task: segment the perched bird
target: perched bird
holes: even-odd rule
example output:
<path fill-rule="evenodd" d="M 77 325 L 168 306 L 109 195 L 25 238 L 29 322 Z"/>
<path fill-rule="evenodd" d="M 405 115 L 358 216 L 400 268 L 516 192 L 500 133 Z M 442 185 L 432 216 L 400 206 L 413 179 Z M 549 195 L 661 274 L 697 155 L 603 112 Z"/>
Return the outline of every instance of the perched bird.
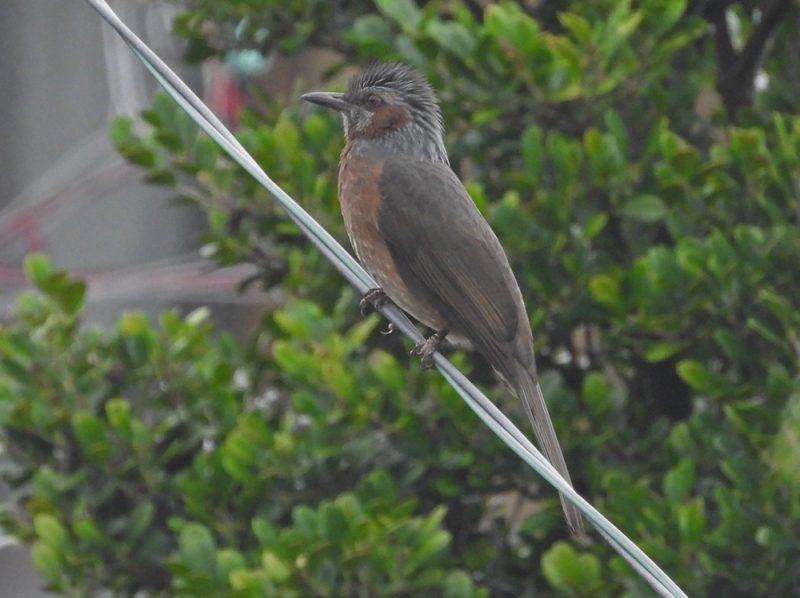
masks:
<path fill-rule="evenodd" d="M 521 401 L 544 454 L 565 479 L 571 480 L 539 386 L 530 325 L 522 296 L 502 246 L 450 166 L 443 139 L 443 122 L 436 95 L 427 80 L 414 69 L 398 63 L 372 65 L 352 80 L 346 93 L 318 92 L 303 94 L 302 99 L 342 113 L 346 143 L 339 163 L 339 199 L 346 229 L 354 250 L 362 265 L 381 284 L 364 298 L 373 301 L 384 295 L 435 333 L 411 352 L 422 356 L 423 367 L 430 367 L 438 343 L 448 334 L 466 338 L 481 353 Z M 569 527 L 575 535 L 582 532 L 582 519 L 578 510 L 562 497 L 561 501 Z"/>

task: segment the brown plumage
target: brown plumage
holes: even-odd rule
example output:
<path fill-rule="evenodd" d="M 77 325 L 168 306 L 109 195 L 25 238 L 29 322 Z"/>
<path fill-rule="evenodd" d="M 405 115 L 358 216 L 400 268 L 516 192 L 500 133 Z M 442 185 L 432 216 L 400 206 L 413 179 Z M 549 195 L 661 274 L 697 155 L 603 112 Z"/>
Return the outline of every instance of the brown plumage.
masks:
<path fill-rule="evenodd" d="M 523 299 L 501 244 L 450 167 L 443 141 L 441 114 L 432 88 L 419 73 L 399 63 L 372 66 L 352 81 L 346 94 L 319 92 L 303 95 L 303 99 L 337 110 L 343 115 L 346 143 L 340 160 L 339 195 L 346 228 L 357 257 L 391 300 L 422 323 L 440 333 L 423 346 L 417 346 L 424 362 L 440 338 L 449 333 L 467 338 L 486 359 L 521 400 L 542 451 L 564 478 L 571 480 L 538 383 L 531 331 Z M 582 519 L 578 510 L 561 497 L 566 519 L 573 533 L 582 533 Z"/>

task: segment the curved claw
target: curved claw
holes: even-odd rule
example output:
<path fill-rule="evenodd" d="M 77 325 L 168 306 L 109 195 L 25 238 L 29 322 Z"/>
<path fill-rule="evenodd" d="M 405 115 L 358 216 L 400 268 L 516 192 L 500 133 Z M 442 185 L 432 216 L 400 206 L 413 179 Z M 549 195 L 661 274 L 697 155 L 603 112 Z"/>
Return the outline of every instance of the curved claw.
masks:
<path fill-rule="evenodd" d="M 389 300 L 383 289 L 375 287 L 367 291 L 367 293 L 362 298 L 359 303 L 359 309 L 362 317 L 366 316 L 367 310 L 371 307 L 375 307 Z"/>
<path fill-rule="evenodd" d="M 421 356 L 421 360 L 420 364 L 422 369 L 429 369 L 434 366 L 433 355 L 437 350 L 439 345 L 449 333 L 446 329 L 435 333 L 423 341 L 418 342 L 409 354 L 416 356 Z"/>

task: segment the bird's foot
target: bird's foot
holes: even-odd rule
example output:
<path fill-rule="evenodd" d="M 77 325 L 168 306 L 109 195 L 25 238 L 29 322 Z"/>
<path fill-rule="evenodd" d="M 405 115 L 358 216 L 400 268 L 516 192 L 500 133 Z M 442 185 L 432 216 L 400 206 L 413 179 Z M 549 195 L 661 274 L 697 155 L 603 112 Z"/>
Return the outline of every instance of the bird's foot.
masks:
<path fill-rule="evenodd" d="M 375 308 L 383 304 L 389 300 L 386 294 L 382 288 L 373 288 L 368 290 L 359 303 L 359 309 L 362 317 L 366 315 L 367 311 L 370 307 Z"/>
<path fill-rule="evenodd" d="M 448 334 L 448 330 L 442 330 L 436 332 L 425 340 L 417 343 L 410 353 L 412 355 L 421 357 L 421 369 L 427 369 L 433 368 L 433 355 L 437 350 L 439 345 Z"/>
<path fill-rule="evenodd" d="M 393 323 L 389 322 L 386 330 L 384 331 L 379 331 L 381 335 L 387 336 L 391 334 L 395 331 L 395 327 Z"/>

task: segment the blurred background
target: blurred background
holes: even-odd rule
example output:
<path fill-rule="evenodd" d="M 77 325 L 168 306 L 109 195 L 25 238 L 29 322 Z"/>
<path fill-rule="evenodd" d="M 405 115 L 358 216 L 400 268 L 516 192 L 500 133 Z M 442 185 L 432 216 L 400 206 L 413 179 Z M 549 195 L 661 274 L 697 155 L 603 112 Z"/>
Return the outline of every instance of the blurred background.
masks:
<path fill-rule="evenodd" d="M 139 168 L 122 158 L 109 139 L 109 124 L 115 116 L 135 117 L 150 106 L 157 84 L 110 27 L 84 1 L 56 2 L 49 0 L 5 0 L 0 7 L 0 123 L 0 137 L 10 141 L 0 147 L 0 308 L 6 314 L 20 291 L 30 286 L 22 270 L 22 259 L 30 252 L 45 252 L 61 267 L 88 281 L 86 324 L 111 324 L 123 310 L 138 309 L 153 315 L 167 306 L 185 310 L 208 304 L 222 327 L 235 331 L 251 330 L 266 300 L 262 292 L 239 293 L 240 282 L 256 273 L 253 267 L 237 266 L 220 269 L 197 253 L 206 218 L 194 208 L 177 205 L 174 192 L 146 183 Z M 214 60 L 195 67 L 181 60 L 186 43 L 174 35 L 172 21 L 180 9 L 173 2 L 110 0 L 109 4 L 123 21 L 184 79 L 229 126 L 235 126 L 247 99 L 236 68 Z M 312 51 L 298 58 L 253 58 L 243 66 L 248 75 L 264 75 L 261 88 L 271 95 L 289 95 L 297 75 L 319 82 L 322 70 L 333 61 L 333 54 Z M 31 565 L 28 551 L 7 536 L 0 540 L 0 598 L 41 597 L 43 581 Z M 8 496 L 9 489 L 0 482 L 0 499 Z"/>
<path fill-rule="evenodd" d="M 198 132 L 84 1 L 1 0 L 0 5 L 0 438 L 0 598 L 38 598 L 48 588 L 73 596 L 442 596 L 453 598 L 652 595 L 648 586 L 596 535 L 577 542 L 565 529 L 557 496 L 503 447 L 435 373 L 418 371 L 402 338 L 378 334 L 380 318 L 358 314 L 356 296 L 253 181 Z M 231 127 L 265 170 L 341 241 L 345 239 L 336 196 L 336 162 L 343 143 L 339 116 L 299 105 L 302 91 L 336 88 L 370 60 L 403 60 L 426 74 L 441 99 L 451 163 L 504 244 L 523 290 L 535 334 L 541 383 L 577 489 L 644 548 L 692 596 L 800 596 L 800 35 L 798 0 L 374 0 L 192 0 L 168 2 L 113 0 L 110 5 Z M 484 362 L 468 352 L 454 352 L 452 359 L 518 423 L 525 419 Z"/>
<path fill-rule="evenodd" d="M 204 220 L 196 210 L 174 206 L 172 193 L 145 183 L 138 169 L 128 164 L 114 149 L 107 134 L 111 117 L 119 115 L 134 116 L 148 106 L 157 84 L 108 26 L 84 2 L 53 2 L 49 0 L 4 0 L 0 6 L 0 136 L 7 141 L 0 146 L 0 305 L 4 314 L 26 282 L 21 265 L 25 253 L 42 250 L 52 256 L 55 262 L 90 281 L 88 322 L 109 323 L 125 308 L 140 308 L 152 313 L 164 306 L 237 302 L 235 290 L 242 273 L 212 272 L 196 253 Z M 206 88 L 201 68 L 186 67 L 179 58 L 182 44 L 172 33 L 171 20 L 177 8 L 157 2 L 143 3 L 117 0 L 109 3 L 121 17 L 200 94 Z M 0 551 L 0 597 L 23 598 L 40 596 L 41 579 L 30 564 L 27 548 L 6 545 Z M 216 92 L 223 95 L 229 92 L 222 82 Z"/>

